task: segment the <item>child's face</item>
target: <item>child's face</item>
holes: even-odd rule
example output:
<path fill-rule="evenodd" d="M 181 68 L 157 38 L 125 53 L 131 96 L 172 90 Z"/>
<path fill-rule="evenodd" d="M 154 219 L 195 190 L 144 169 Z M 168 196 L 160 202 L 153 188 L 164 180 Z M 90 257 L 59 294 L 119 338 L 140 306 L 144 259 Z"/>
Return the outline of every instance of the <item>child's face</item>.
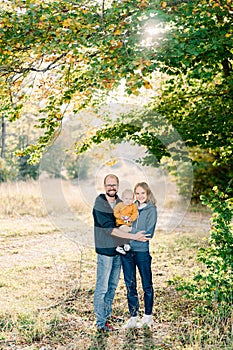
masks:
<path fill-rule="evenodd" d="M 134 195 L 129 194 L 125 194 L 123 198 L 122 199 L 125 205 L 131 205 L 132 204 L 134 199 L 133 196 Z"/>

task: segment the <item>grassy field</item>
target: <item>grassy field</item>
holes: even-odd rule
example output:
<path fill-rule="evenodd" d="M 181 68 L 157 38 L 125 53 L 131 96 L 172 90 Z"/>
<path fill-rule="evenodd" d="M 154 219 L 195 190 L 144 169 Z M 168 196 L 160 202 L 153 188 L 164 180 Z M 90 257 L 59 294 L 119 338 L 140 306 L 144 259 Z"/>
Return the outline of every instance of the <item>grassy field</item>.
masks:
<path fill-rule="evenodd" d="M 0 213 L 0 238 L 1 242 L 0 261 L 0 349 L 34 350 L 115 349 L 147 349 L 170 350 L 232 349 L 232 320 L 223 318 L 217 311 L 201 317 L 196 311 L 197 304 L 182 297 L 181 292 L 177 292 L 173 286 L 168 284 L 169 279 L 190 278 L 198 268 L 196 257 L 198 248 L 206 244 L 209 227 L 209 214 L 205 211 L 189 210 L 173 231 L 169 232 L 163 229 L 163 222 L 158 227 L 155 237 L 151 243 L 151 249 L 155 295 L 154 314 L 154 327 L 150 330 L 123 331 L 120 324 L 116 324 L 117 330 L 106 336 L 100 336 L 96 333 L 93 309 L 93 296 L 95 284 L 96 254 L 89 241 L 92 234 L 91 212 L 87 213 L 83 201 L 73 200 L 78 198 L 77 187 L 69 185 L 68 194 L 71 198 L 70 211 L 63 212 L 62 208 L 57 208 L 55 212 L 50 212 L 49 208 L 44 206 L 39 184 L 35 182 L 0 185 L 1 204 Z M 125 288 L 122 275 L 114 303 L 114 314 L 127 321 L 128 315 Z M 139 285 L 141 304 L 143 304 L 143 294 Z"/>

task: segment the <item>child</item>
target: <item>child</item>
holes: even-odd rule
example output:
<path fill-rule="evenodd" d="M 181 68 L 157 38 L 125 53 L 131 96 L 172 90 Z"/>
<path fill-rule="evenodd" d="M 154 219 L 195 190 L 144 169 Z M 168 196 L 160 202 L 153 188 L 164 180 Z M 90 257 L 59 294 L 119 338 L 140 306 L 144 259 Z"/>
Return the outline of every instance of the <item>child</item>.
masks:
<path fill-rule="evenodd" d="M 133 203 L 134 197 L 133 191 L 129 189 L 127 189 L 123 191 L 122 195 L 122 199 L 123 201 L 117 204 L 114 208 L 114 215 L 116 219 L 116 226 L 126 225 L 131 226 L 131 223 L 137 219 L 138 215 L 138 211 L 137 207 L 135 203 Z M 125 255 L 127 251 L 131 250 L 130 244 L 124 244 L 124 246 L 120 246 L 116 247 L 116 251 L 121 254 Z"/>

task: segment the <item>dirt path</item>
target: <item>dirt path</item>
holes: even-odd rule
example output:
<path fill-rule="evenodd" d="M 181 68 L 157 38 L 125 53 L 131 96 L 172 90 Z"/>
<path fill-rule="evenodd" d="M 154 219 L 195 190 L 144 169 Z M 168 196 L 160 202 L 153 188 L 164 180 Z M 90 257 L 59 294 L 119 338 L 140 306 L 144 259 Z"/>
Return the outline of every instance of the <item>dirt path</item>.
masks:
<path fill-rule="evenodd" d="M 93 247 L 93 229 L 89 220 L 86 218 L 81 219 L 72 217 L 64 216 L 45 218 L 34 218 L 28 217 L 0 219 L 0 242 L 1 246 L 0 261 L 1 268 L 12 268 L 26 264 L 35 262 L 38 260 L 45 260 L 51 258 L 51 256 L 62 256 L 65 251 L 67 256 L 75 251 L 79 251 L 84 247 Z M 163 213 L 158 222 L 157 227 L 157 231 L 166 233 L 168 235 L 173 233 L 180 234 L 184 232 L 192 234 L 199 232 L 207 233 L 209 229 L 209 215 L 198 213 L 189 213 L 176 215 L 175 219 L 171 212 Z M 168 226 L 171 230 L 167 230 Z"/>

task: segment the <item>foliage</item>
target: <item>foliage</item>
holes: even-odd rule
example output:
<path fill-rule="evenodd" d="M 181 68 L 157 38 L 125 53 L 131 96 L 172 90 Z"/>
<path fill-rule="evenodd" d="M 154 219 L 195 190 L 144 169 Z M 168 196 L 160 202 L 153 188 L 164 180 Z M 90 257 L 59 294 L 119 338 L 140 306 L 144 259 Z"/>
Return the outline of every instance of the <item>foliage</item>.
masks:
<path fill-rule="evenodd" d="M 226 184 L 230 183 L 230 182 L 233 177 L 233 168 L 230 167 L 229 164 L 221 163 L 218 162 L 218 157 L 214 154 L 205 150 L 201 150 L 195 147 L 190 150 L 190 155 L 192 159 L 193 169 L 194 174 L 193 191 L 192 197 L 193 201 L 197 202 L 200 200 L 200 196 L 203 195 L 208 196 L 214 186 L 218 187 L 220 191 L 225 191 Z"/>
<path fill-rule="evenodd" d="M 192 161 L 193 179 L 192 204 L 200 202 L 200 196 L 203 195 L 209 196 L 214 186 L 217 186 L 220 190 L 224 192 L 226 187 L 231 180 L 233 176 L 233 169 L 227 164 L 218 162 L 218 159 L 215 154 L 206 150 L 201 149 L 198 147 L 192 147 L 189 151 L 189 155 Z M 186 196 L 187 184 L 190 179 L 189 172 L 187 168 L 187 164 L 184 162 L 179 165 L 179 171 L 183 173 L 182 180 L 178 184 L 179 192 L 182 196 Z M 167 158 L 162 161 L 163 166 L 167 171 L 169 173 L 177 178 L 178 178 L 177 167 L 171 159 Z"/>
<path fill-rule="evenodd" d="M 4 151 L 0 160 L 0 182 L 8 181 L 21 180 L 25 180 L 29 178 L 37 179 L 38 175 L 38 170 L 39 164 L 29 164 L 28 160 L 29 156 L 23 156 L 23 154 L 16 158 L 15 153 L 19 148 L 24 149 L 27 147 L 29 140 L 35 139 L 35 134 L 31 130 L 33 121 L 30 115 L 26 117 L 27 124 L 18 124 L 14 122 L 10 123 L 9 122 L 5 123 L 5 133 L 2 132 L 2 138 L 4 138 L 4 146 Z"/>
<path fill-rule="evenodd" d="M 69 178 L 71 179 L 75 179 L 84 180 L 88 178 L 88 171 L 90 167 L 90 159 L 88 158 L 85 159 L 85 162 L 82 162 L 81 156 L 78 160 L 77 158 L 73 159 L 71 157 L 67 160 L 66 164 L 66 168 L 68 175 Z"/>
<path fill-rule="evenodd" d="M 153 40 L 147 52 L 148 64 L 144 64 L 143 71 L 151 72 L 157 66 L 164 74 L 161 90 L 149 107 L 144 113 L 143 118 L 136 115 L 132 116 L 131 121 L 133 125 L 141 125 L 141 131 L 135 130 L 135 138 L 142 144 L 145 136 L 149 145 L 148 152 L 153 155 L 160 154 L 159 160 L 164 156 L 154 139 L 158 137 L 158 129 L 163 137 L 166 147 L 175 140 L 171 137 L 170 128 L 166 125 L 172 125 L 179 135 L 181 139 L 192 153 L 192 147 L 199 148 L 200 152 L 209 153 L 212 158 L 211 173 L 205 172 L 206 176 L 210 178 L 219 169 L 229 169 L 229 178 L 232 174 L 232 141 L 233 117 L 232 113 L 233 79 L 232 63 L 233 57 L 232 44 L 233 36 L 231 24 L 231 18 L 233 9 L 230 1 L 207 1 L 195 1 L 177 2 L 176 6 L 170 6 L 165 1 L 163 5 L 165 14 L 164 21 L 170 25 L 170 30 L 166 37 L 156 45 Z M 109 133 L 112 139 L 119 137 L 119 126 L 128 128 L 128 123 L 124 123 L 124 119 L 114 123 Z M 203 168 L 201 163 L 194 159 L 194 174 L 197 181 Z M 226 187 L 229 179 L 221 177 L 215 181 L 222 188 Z M 201 177 L 201 181 L 208 190 L 213 187 L 211 183 L 205 183 L 205 178 Z M 150 129 L 150 133 L 145 135 L 144 126 Z M 94 135 L 90 142 L 97 142 Z M 106 134 L 105 127 L 102 134 Z M 133 133 L 130 139 L 134 139 Z M 110 138 L 107 134 L 105 138 Z"/>
<path fill-rule="evenodd" d="M 127 92 L 131 93 L 149 83 L 143 78 L 144 72 L 135 72 L 145 60 L 145 54 L 140 45 L 139 40 L 142 30 L 143 23 L 151 12 L 148 0 L 104 1 L 100 2 L 92 1 L 79 1 L 78 5 L 67 0 L 42 2 L 30 0 L 24 2 L 18 1 L 1 10 L 0 19 L 1 24 L 0 37 L 5 39 L 0 41 L 0 57 L 1 84 L 7 90 L 7 96 L 11 96 L 14 91 L 14 106 L 17 106 L 21 98 L 23 84 L 27 84 L 28 91 L 33 88 L 38 91 L 36 99 L 40 100 L 40 94 L 44 100 L 38 115 L 39 127 L 45 130 L 44 135 L 40 137 L 37 145 L 30 145 L 27 153 L 34 152 L 34 157 L 39 157 L 41 152 L 59 133 L 64 113 L 70 105 L 72 111 L 77 111 L 95 101 L 100 95 L 102 91 L 108 91 L 118 85 L 122 78 L 126 79 Z M 23 88 L 24 95 L 28 95 Z"/>
<path fill-rule="evenodd" d="M 184 149 L 183 144 L 190 148 L 197 147 L 213 155 L 214 164 L 223 168 L 232 168 L 232 100 L 233 92 L 232 65 L 233 57 L 232 44 L 233 36 L 231 23 L 233 7 L 230 0 L 161 1 L 137 0 L 80 1 L 76 3 L 67 0 L 57 1 L 18 0 L 13 2 L 4 2 L 0 14 L 0 93 L 2 97 L 1 112 L 5 113 L 9 120 L 14 120 L 25 114 L 28 105 L 33 106 L 33 113 L 36 118 L 35 126 L 43 131 L 37 143 L 31 142 L 23 152 L 19 152 L 19 156 L 29 156 L 31 162 L 38 161 L 43 151 L 61 134 L 64 116 L 76 113 L 89 105 L 94 106 L 118 86 L 124 80 L 126 93 L 137 96 L 143 91 L 157 89 L 157 94 L 143 116 L 131 113 L 130 118 L 116 120 L 100 129 L 92 138 L 84 139 L 84 144 L 77 146 L 78 151 L 84 151 L 91 145 L 109 139 L 121 142 L 128 139 L 147 148 L 148 154 L 143 163 L 158 165 L 165 155 L 187 159 L 187 153 Z M 156 74 L 159 70 L 162 82 L 159 88 Z"/>
<path fill-rule="evenodd" d="M 12 168 L 7 163 L 5 160 L 0 158 L 0 182 L 3 182 L 9 180 L 13 178 Z"/>
<path fill-rule="evenodd" d="M 193 282 L 181 283 L 178 289 L 186 291 L 186 296 L 193 298 L 207 301 L 208 304 L 212 306 L 216 304 L 228 306 L 233 304 L 233 299 L 233 232 L 232 228 L 233 206 L 233 199 L 219 190 L 214 186 L 212 196 L 208 200 L 203 194 L 202 198 L 203 204 L 207 205 L 212 211 L 212 215 L 210 235 L 209 241 L 207 247 L 199 248 L 198 255 L 198 260 L 205 265 L 205 269 L 199 271 L 194 277 Z"/>
<path fill-rule="evenodd" d="M 30 157 L 23 156 L 18 158 L 18 174 L 17 179 L 20 180 L 26 180 L 31 178 L 35 180 L 38 178 L 39 174 L 38 172 L 39 164 L 29 164 L 28 162 L 28 158 Z"/>

